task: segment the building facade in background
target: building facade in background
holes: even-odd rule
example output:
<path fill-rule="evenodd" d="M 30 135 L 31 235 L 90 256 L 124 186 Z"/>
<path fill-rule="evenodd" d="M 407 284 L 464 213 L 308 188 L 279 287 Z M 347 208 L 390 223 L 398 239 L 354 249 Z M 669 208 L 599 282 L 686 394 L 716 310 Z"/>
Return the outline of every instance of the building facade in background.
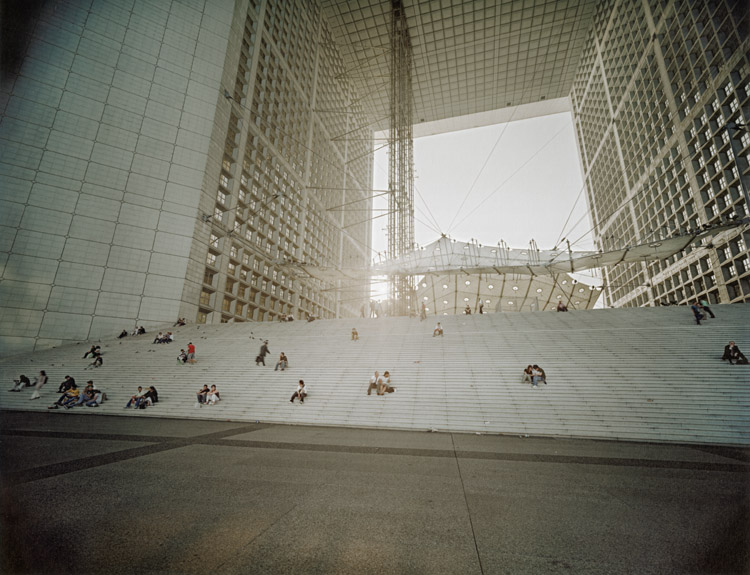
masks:
<path fill-rule="evenodd" d="M 356 315 L 369 294 L 369 287 L 327 283 L 289 273 L 285 263 L 302 261 L 322 266 L 365 265 L 370 261 L 371 227 L 367 214 L 372 176 L 372 135 L 319 5 L 305 0 L 191 0 L 164 2 L 144 0 L 64 0 L 53 2 L 12 2 L 4 8 L 2 75 L 0 88 L 0 355 L 112 335 L 137 324 L 149 327 L 183 318 L 200 323 L 274 319 L 279 315 L 331 317 Z M 341 209 L 356 202 L 360 212 Z"/>
<path fill-rule="evenodd" d="M 571 93 L 577 136 L 593 228 L 598 247 L 603 250 L 653 241 L 682 231 L 750 214 L 743 192 L 741 178 L 749 184 L 750 132 L 727 129 L 732 123 L 747 124 L 750 119 L 750 34 L 747 2 L 719 0 L 707 2 L 644 0 L 613 0 L 599 2 L 593 26 Z M 685 303 L 699 297 L 714 303 L 750 301 L 750 235 L 739 228 L 667 260 L 606 268 L 604 297 L 608 306 L 641 306 L 672 302 Z M 730 139 L 734 138 L 735 160 Z"/>

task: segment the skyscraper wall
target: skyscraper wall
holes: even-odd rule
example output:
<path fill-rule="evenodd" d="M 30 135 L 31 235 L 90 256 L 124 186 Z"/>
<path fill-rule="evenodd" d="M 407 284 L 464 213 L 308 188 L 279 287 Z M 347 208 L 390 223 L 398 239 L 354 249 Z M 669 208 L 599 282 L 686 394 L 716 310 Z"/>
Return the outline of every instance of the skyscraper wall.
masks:
<path fill-rule="evenodd" d="M 655 242 L 674 233 L 750 214 L 743 195 L 741 176 L 747 186 L 749 178 L 750 133 L 727 129 L 734 123 L 746 124 L 750 118 L 750 76 L 747 3 L 721 0 L 711 2 L 611 0 L 599 3 L 594 26 L 578 70 L 571 95 L 593 231 L 598 248 L 605 250 L 638 243 Z M 750 300 L 750 237 L 738 228 L 664 261 L 616 266 L 605 270 L 605 303 L 617 306 L 640 306 L 672 301 L 682 303 L 701 297 L 715 304 Z M 737 158 L 732 153 L 733 137 Z"/>
<path fill-rule="evenodd" d="M 58 2 L 15 3 L 4 11 L 4 53 L 0 89 L 0 354 L 117 334 L 138 324 L 147 328 L 183 317 L 198 322 L 269 320 L 284 312 L 299 318 L 309 313 L 325 317 L 353 314 L 366 294 L 362 286 L 328 285 L 297 274 L 285 264 L 299 260 L 330 266 L 350 262 L 360 265 L 369 259 L 369 224 L 340 211 L 339 205 L 356 200 L 369 207 L 371 162 L 362 111 L 349 87 L 318 6 L 312 2 L 225 0 L 146 1 L 67 0 Z M 356 141 L 346 136 L 358 130 L 365 134 Z"/>

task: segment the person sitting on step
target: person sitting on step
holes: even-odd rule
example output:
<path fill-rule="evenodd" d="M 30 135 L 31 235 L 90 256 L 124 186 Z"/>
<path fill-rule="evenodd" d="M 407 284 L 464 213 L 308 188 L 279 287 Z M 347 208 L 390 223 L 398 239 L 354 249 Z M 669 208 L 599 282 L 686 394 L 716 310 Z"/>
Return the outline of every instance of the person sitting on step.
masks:
<path fill-rule="evenodd" d="M 137 410 L 146 393 L 141 386 L 138 386 L 137 391 L 130 399 L 125 408 L 129 408 L 134 405 Z"/>
<path fill-rule="evenodd" d="M 288 359 L 284 352 L 281 352 L 279 360 L 276 365 L 274 371 L 281 369 L 281 371 L 284 371 L 288 366 Z"/>
<path fill-rule="evenodd" d="M 744 365 L 748 365 L 748 359 L 742 353 L 737 346 L 734 341 L 730 341 L 728 345 L 724 349 L 724 353 L 721 360 L 728 360 L 731 364 Z"/>
<path fill-rule="evenodd" d="M 92 345 L 89 351 L 88 351 L 84 354 L 83 359 L 86 359 L 89 354 L 93 355 L 91 356 L 95 358 L 100 349 L 100 346 Z"/>
<path fill-rule="evenodd" d="M 80 394 L 80 390 L 76 387 L 66 390 L 54 404 L 48 407 L 48 409 L 57 409 L 61 406 L 69 403 L 73 403 L 77 402 Z"/>
<path fill-rule="evenodd" d="M 98 389 L 95 386 L 91 393 L 91 399 L 84 404 L 89 407 L 97 407 L 101 405 L 105 399 L 107 399 L 106 395 L 103 391 Z"/>
<path fill-rule="evenodd" d="M 433 337 L 438 336 L 443 336 L 443 329 L 440 322 L 437 322 L 437 324 L 433 332 Z"/>
<path fill-rule="evenodd" d="M 358 333 L 356 329 L 357 328 L 352 328 L 351 336 L 351 340 L 354 341 L 358 341 L 359 339 Z"/>
<path fill-rule="evenodd" d="M 537 388 L 539 382 L 543 382 L 546 386 L 547 383 L 546 380 L 546 375 L 543 369 L 537 365 L 535 363 L 532 367 L 532 388 Z"/>
<path fill-rule="evenodd" d="M 103 358 L 101 354 L 97 353 L 94 357 L 94 361 L 89 364 L 88 367 L 92 367 L 96 368 L 102 366 L 103 364 Z"/>
<path fill-rule="evenodd" d="M 533 370 L 532 365 L 528 365 L 527 368 L 525 368 L 523 372 L 522 383 L 532 383 Z"/>
<path fill-rule="evenodd" d="M 158 392 L 154 386 L 150 386 L 144 395 L 142 400 L 141 405 L 151 406 L 159 402 L 158 396 Z"/>
<path fill-rule="evenodd" d="M 206 405 L 215 405 L 221 399 L 218 391 L 216 385 L 212 385 L 206 396 Z"/>
<path fill-rule="evenodd" d="M 30 387 L 31 383 L 29 379 L 25 374 L 20 375 L 18 380 L 14 380 L 14 387 L 7 391 L 14 392 L 20 392 L 23 387 Z"/>
<path fill-rule="evenodd" d="M 206 403 L 206 398 L 208 394 L 209 390 L 208 385 L 204 384 L 202 388 L 197 392 L 197 399 L 198 407 L 202 407 L 202 405 Z"/>
<path fill-rule="evenodd" d="M 374 371 L 374 376 L 370 378 L 367 393 L 369 396 L 374 388 L 379 395 L 379 390 L 382 383 L 382 379 L 378 371 Z"/>
<path fill-rule="evenodd" d="M 290 400 L 292 404 L 296 398 L 299 398 L 300 403 L 304 403 L 304 400 L 308 393 L 308 389 L 305 385 L 304 381 L 300 379 L 297 390 L 295 391 Z"/>
<path fill-rule="evenodd" d="M 390 385 L 391 382 L 389 370 L 386 370 L 383 375 L 383 382 L 382 391 L 384 392 L 379 394 L 382 395 L 385 393 L 391 393 L 395 392 L 395 388 Z"/>

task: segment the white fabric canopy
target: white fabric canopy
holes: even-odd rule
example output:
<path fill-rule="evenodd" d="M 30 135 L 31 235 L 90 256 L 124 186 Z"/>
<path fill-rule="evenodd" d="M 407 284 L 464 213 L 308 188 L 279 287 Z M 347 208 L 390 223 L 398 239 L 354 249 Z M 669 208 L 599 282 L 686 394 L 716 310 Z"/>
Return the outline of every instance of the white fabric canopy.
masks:
<path fill-rule="evenodd" d="M 434 242 L 395 259 L 376 264 L 368 268 L 342 268 L 313 266 L 302 263 L 288 264 L 311 276 L 324 281 L 347 280 L 359 280 L 374 276 L 419 276 L 431 274 L 479 274 L 483 273 L 543 275 L 578 272 L 590 269 L 626 263 L 664 259 L 682 251 L 691 244 L 704 238 L 735 227 L 743 222 L 739 222 L 715 227 L 705 230 L 606 252 L 520 249 L 497 246 L 483 246 L 479 244 L 456 241 L 444 236 Z"/>

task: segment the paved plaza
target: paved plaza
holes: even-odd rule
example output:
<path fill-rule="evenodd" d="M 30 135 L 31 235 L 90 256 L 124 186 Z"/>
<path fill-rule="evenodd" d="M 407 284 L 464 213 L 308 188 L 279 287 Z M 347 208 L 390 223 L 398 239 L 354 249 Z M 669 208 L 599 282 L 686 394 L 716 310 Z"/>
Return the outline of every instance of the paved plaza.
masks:
<path fill-rule="evenodd" d="M 85 415 L 65 412 L 39 413 L 3 412 L 1 426 L 2 498 L 2 573 L 160 573 L 369 574 L 630 573 L 741 573 L 748 572 L 750 449 L 419 432 L 409 432 Z"/>

